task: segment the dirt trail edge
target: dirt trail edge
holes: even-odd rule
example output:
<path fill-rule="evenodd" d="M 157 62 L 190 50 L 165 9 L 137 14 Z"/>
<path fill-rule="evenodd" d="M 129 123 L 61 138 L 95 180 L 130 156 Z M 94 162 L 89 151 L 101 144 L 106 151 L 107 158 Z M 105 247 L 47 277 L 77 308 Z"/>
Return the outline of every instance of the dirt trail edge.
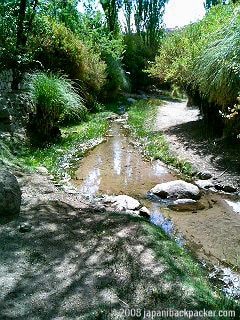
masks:
<path fill-rule="evenodd" d="M 239 175 L 240 171 L 239 152 L 239 148 L 236 144 L 232 145 L 227 141 L 212 136 L 210 132 L 211 128 L 207 130 L 202 119 L 198 107 L 187 107 L 187 101 L 182 102 L 168 102 L 163 106 L 159 107 L 158 115 L 156 120 L 155 127 L 155 131 L 163 131 L 171 151 L 177 154 L 179 158 L 189 161 L 195 170 L 200 172 L 209 171 L 216 179 L 217 177 L 219 183 L 223 182 L 238 187 L 240 180 Z"/>

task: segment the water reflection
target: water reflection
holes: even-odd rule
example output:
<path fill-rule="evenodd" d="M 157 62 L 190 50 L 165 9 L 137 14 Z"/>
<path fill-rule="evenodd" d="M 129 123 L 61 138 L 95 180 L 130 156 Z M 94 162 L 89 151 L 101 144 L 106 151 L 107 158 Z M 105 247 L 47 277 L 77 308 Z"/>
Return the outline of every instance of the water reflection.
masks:
<path fill-rule="evenodd" d="M 113 147 L 113 156 L 114 170 L 118 176 L 119 175 L 121 174 L 121 167 L 122 151 L 121 144 L 119 140 L 114 140 Z"/>
<path fill-rule="evenodd" d="M 174 227 L 172 221 L 165 218 L 161 214 L 158 207 L 157 209 L 156 205 L 151 211 L 151 215 L 150 220 L 153 224 L 160 226 L 168 235 L 173 235 L 174 231 Z"/>
<path fill-rule="evenodd" d="M 72 180 L 72 182 L 80 191 L 90 195 L 105 194 L 127 194 L 134 197 L 146 196 L 146 192 L 159 183 L 175 179 L 159 162 L 148 162 L 143 160 L 140 152 L 133 146 L 129 137 L 125 136 L 121 123 L 113 122 L 110 130 L 111 134 L 106 141 L 92 150 L 87 156 L 80 161 L 79 168 L 76 173 L 76 180 Z"/>
<path fill-rule="evenodd" d="M 185 244 L 185 242 L 182 234 L 176 232 L 173 222 L 169 219 L 165 217 L 161 214 L 160 209 L 163 204 L 154 202 L 150 203 L 149 203 L 148 207 L 152 209 L 150 209 L 151 214 L 150 221 L 154 224 L 162 228 L 167 235 L 171 238 L 175 240 L 180 246 L 184 246 Z"/>

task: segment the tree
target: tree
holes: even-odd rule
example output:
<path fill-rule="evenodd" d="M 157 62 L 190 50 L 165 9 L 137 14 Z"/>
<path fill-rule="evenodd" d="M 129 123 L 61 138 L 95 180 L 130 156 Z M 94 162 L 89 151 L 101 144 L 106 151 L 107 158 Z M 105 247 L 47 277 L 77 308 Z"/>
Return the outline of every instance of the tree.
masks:
<path fill-rule="evenodd" d="M 16 43 L 15 48 L 16 54 L 15 58 L 12 63 L 13 71 L 13 76 L 12 89 L 14 90 L 18 89 L 18 85 L 21 80 L 21 58 L 24 54 L 26 50 L 27 39 L 29 34 L 32 30 L 34 18 L 35 16 L 38 3 L 38 0 L 33 0 L 30 2 L 27 0 L 20 0 L 18 4 L 17 16 L 16 23 Z"/>
<path fill-rule="evenodd" d="M 126 25 L 127 33 L 135 32 L 142 37 L 146 45 L 155 46 L 158 41 L 159 34 L 162 28 L 162 21 L 164 10 L 165 5 L 169 0 L 135 0 L 131 1 L 127 0 L 124 0 L 124 14 L 126 21 Z M 131 31 L 131 21 L 134 21 L 134 26 Z"/>
<path fill-rule="evenodd" d="M 100 0 L 100 2 L 104 11 L 106 17 L 108 30 L 115 36 L 119 29 L 118 18 L 118 12 L 122 5 L 122 1 L 120 0 Z"/>

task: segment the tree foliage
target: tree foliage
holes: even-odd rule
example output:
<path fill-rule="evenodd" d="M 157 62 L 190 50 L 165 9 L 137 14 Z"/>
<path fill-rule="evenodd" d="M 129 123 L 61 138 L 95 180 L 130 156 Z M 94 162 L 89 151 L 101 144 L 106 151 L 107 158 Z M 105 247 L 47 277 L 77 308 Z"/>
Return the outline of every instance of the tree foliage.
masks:
<path fill-rule="evenodd" d="M 233 117 L 238 118 L 238 98 L 240 94 L 240 64 L 239 35 L 240 25 L 239 8 L 235 5 L 229 5 L 227 6 L 219 5 L 211 8 L 204 19 L 197 23 L 188 26 L 182 30 L 179 30 L 168 36 L 163 40 L 159 54 L 154 62 L 147 71 L 152 75 L 165 82 L 173 83 L 185 89 L 190 97 L 197 99 L 196 103 L 200 106 L 205 116 L 212 124 L 221 122 L 227 127 L 228 120 Z M 232 130 L 233 134 L 239 133 L 238 130 Z"/>
<path fill-rule="evenodd" d="M 108 30 L 110 32 L 114 35 L 116 35 L 118 32 L 119 30 L 118 17 L 119 8 L 120 9 L 122 5 L 122 0 L 100 0 L 100 2 L 104 11 L 106 17 Z"/>

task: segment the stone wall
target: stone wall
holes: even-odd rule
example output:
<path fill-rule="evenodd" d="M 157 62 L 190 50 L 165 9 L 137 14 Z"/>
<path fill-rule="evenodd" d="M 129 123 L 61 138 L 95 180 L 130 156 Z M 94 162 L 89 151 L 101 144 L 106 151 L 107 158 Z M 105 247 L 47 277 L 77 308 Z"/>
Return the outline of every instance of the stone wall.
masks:
<path fill-rule="evenodd" d="M 11 86 L 12 88 L 13 75 L 13 71 L 11 70 L 5 70 L 1 72 L 0 73 L 0 93 L 8 93 L 12 91 Z"/>
<path fill-rule="evenodd" d="M 19 89 L 14 91 L 12 90 L 13 74 L 13 70 L 5 70 L 0 72 L 0 132 L 13 132 L 21 128 L 26 127 L 28 121 L 29 113 L 33 111 L 33 106 L 28 96 L 24 90 L 27 87 L 24 85 L 24 81 L 19 85 Z"/>
<path fill-rule="evenodd" d="M 13 73 L 13 70 L 9 69 L 11 70 L 6 70 L 0 71 L 0 94 L 3 93 L 8 93 L 12 92 Z M 23 80 L 18 86 L 18 89 L 21 90 L 22 90 L 26 89 L 26 85 Z M 23 78 L 24 80 L 24 76 L 23 74 Z"/>

